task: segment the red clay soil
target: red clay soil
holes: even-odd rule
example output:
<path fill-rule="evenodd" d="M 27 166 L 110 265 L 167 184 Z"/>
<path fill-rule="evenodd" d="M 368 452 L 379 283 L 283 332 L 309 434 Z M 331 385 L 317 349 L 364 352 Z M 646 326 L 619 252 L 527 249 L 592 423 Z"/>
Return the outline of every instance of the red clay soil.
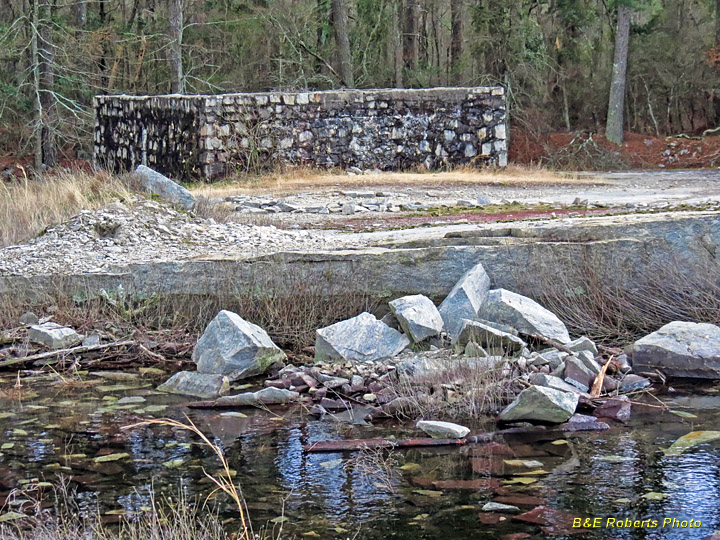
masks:
<path fill-rule="evenodd" d="M 656 137 L 645 134 L 624 132 L 624 141 L 620 148 L 620 157 L 631 169 L 669 169 L 714 168 L 720 166 L 720 135 L 702 137 Z M 558 132 L 535 135 L 513 129 L 509 153 L 510 163 L 527 164 L 535 164 L 543 162 L 553 155 L 567 148 L 578 132 Z M 600 133 L 596 133 L 591 136 L 600 148 L 613 152 L 619 148 L 611 143 Z M 580 135 L 579 140 L 588 136 Z"/>

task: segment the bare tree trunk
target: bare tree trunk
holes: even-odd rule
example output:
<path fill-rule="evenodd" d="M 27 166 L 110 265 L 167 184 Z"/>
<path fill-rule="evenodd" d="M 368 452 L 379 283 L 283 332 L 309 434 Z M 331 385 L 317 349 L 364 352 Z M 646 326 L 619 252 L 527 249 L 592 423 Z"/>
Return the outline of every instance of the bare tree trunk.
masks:
<path fill-rule="evenodd" d="M 87 4 L 86 0 L 75 0 L 73 7 L 73 15 L 75 27 L 79 29 L 83 29 L 87 21 Z"/>
<path fill-rule="evenodd" d="M 403 42 L 402 35 L 400 30 L 402 17 L 402 0 L 397 0 L 394 5 L 392 17 L 392 32 L 394 59 L 394 70 L 395 88 L 403 88 Z"/>
<path fill-rule="evenodd" d="M 354 82 L 352 60 L 352 56 L 350 48 L 348 22 L 349 17 L 348 12 L 347 0 L 331 0 L 332 20 L 335 41 L 337 49 L 337 58 L 339 66 L 339 73 L 342 79 L 342 84 L 349 88 L 354 87 Z"/>
<path fill-rule="evenodd" d="M 419 55 L 420 5 L 419 0 L 407 0 L 405 10 L 405 25 L 403 53 L 405 66 L 412 70 L 417 70 L 419 62 Z"/>
<path fill-rule="evenodd" d="M 34 134 L 34 166 L 36 171 L 40 171 L 43 165 L 42 152 L 42 136 L 43 114 L 41 95 L 40 72 L 40 63 L 37 28 L 38 28 L 40 16 L 39 11 L 39 0 L 35 0 L 32 4 L 32 24 L 30 25 L 32 66 L 33 80 L 35 125 Z"/>
<path fill-rule="evenodd" d="M 170 65 L 171 93 L 184 94 L 184 81 L 182 51 L 183 31 L 183 11 L 182 0 L 169 0 L 170 46 L 169 61 Z"/>
<path fill-rule="evenodd" d="M 33 77 L 35 96 L 35 114 L 36 118 L 34 155 L 36 171 L 46 167 L 54 167 L 57 163 L 54 134 L 55 104 L 53 58 L 54 54 L 49 25 L 51 15 L 50 0 L 34 0 L 32 14 L 33 22 L 31 47 L 33 59 Z"/>
<path fill-rule="evenodd" d="M 629 39 L 630 23 L 630 9 L 623 5 L 619 5 L 617 15 L 617 27 L 614 58 L 606 127 L 606 136 L 608 140 L 618 145 L 623 143 L 623 119 Z"/>
<path fill-rule="evenodd" d="M 450 58 L 450 64 L 451 76 L 455 82 L 462 80 L 463 76 L 462 72 L 462 58 L 464 51 L 464 23 L 463 0 L 451 0 L 450 4 L 451 14 L 451 35 Z"/>
<path fill-rule="evenodd" d="M 317 19 L 316 42 L 316 51 L 321 55 L 326 38 L 325 31 L 325 26 L 328 16 L 328 11 L 327 0 L 317 0 Z M 314 57 L 315 72 L 317 75 L 321 75 L 325 72 L 326 66 L 320 57 Z"/>

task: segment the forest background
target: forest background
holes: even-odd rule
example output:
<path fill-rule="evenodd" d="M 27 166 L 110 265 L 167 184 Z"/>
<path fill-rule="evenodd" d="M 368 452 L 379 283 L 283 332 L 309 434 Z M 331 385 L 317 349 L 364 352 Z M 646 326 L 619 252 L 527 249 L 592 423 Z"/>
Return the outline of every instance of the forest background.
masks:
<path fill-rule="evenodd" d="M 703 133 L 720 125 L 720 0 L 0 0 L 0 155 L 34 156 L 36 165 L 54 166 L 63 157 L 90 157 L 93 123 L 92 96 L 98 94 L 213 93 L 274 90 L 503 85 L 507 90 L 510 121 L 516 136 L 536 139 L 546 132 L 604 132 L 608 114 L 614 63 L 617 72 L 618 45 L 628 58 L 619 125 L 626 130 L 655 137 Z"/>

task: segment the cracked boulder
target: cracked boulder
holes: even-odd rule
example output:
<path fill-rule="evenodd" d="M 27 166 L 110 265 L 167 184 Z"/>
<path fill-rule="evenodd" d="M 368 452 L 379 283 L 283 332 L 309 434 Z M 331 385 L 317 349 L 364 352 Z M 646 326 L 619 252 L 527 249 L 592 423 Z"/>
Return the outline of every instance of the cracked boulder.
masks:
<path fill-rule="evenodd" d="M 531 422 L 560 423 L 568 421 L 574 413 L 579 401 L 579 397 L 576 393 L 560 391 L 552 388 L 534 385 L 523 390 L 499 415 L 499 420 L 506 422 L 514 422 L 527 421 Z"/>
<path fill-rule="evenodd" d="M 439 312 L 444 322 L 445 329 L 453 340 L 457 338 L 463 326 L 463 320 L 476 318 L 481 307 L 487 298 L 490 285 L 490 280 L 482 265 L 477 264 L 463 275 L 439 307 Z"/>
<path fill-rule="evenodd" d="M 425 296 L 421 295 L 409 295 L 389 302 L 389 305 L 400 326 L 403 330 L 413 341 L 417 343 L 422 341 L 429 337 L 435 336 L 442 332 L 444 325 L 443 320 L 437 308 L 431 300 Z"/>
<path fill-rule="evenodd" d="M 286 354 L 276 346 L 266 332 L 260 327 L 243 319 L 233 312 L 222 310 L 209 324 L 195 347 L 192 357 L 200 373 L 225 375 L 232 381 L 262 374 L 274 363 L 286 360 Z"/>
<path fill-rule="evenodd" d="M 490 321 L 510 326 L 516 329 L 520 334 L 529 336 L 538 335 L 548 339 L 556 340 L 563 344 L 571 341 L 567 328 L 557 316 L 530 298 L 521 295 L 504 289 L 497 289 L 490 291 L 481 311 L 482 317 Z"/>
<path fill-rule="evenodd" d="M 365 312 L 353 318 L 316 330 L 315 355 L 315 361 L 335 361 L 340 360 L 366 362 L 392 358 L 398 354 L 410 344 L 408 337 L 385 324 L 370 313 Z"/>
<path fill-rule="evenodd" d="M 635 342 L 633 346 L 632 359 L 632 368 L 634 372 L 650 372 L 658 370 L 668 377 L 678 377 L 712 379 L 720 379 L 720 327 L 712 324 L 674 321 Z"/>

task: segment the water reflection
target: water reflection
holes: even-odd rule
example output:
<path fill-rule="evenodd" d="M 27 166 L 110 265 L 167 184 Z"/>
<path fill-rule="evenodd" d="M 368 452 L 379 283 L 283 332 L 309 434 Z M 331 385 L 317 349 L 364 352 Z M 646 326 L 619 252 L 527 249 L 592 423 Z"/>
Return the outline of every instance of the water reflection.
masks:
<path fill-rule="evenodd" d="M 602 433 L 571 437 L 565 445 L 517 441 L 508 446 L 474 446 L 459 450 L 443 448 L 397 452 L 397 462 L 407 466 L 394 472 L 394 492 L 377 482 L 345 453 L 305 453 L 302 448 L 319 440 L 404 435 L 402 426 L 366 426 L 334 421 L 312 421 L 296 411 L 282 411 L 284 418 L 268 411 L 244 410 L 245 417 L 214 411 L 187 411 L 181 398 L 155 395 L 145 390 L 105 392 L 40 391 L 38 396 L 26 402 L 0 402 L 0 434 L 0 499 L 32 478 L 57 483 L 61 475 L 71 478 L 78 510 L 89 513 L 123 511 L 134 515 L 149 507 L 156 493 L 205 497 L 212 489 L 202 470 L 214 473 L 221 467 L 217 459 L 188 432 L 161 426 L 119 429 L 148 415 L 146 407 L 180 420 L 186 412 L 224 450 L 247 499 L 255 522 L 261 524 L 283 512 L 291 519 L 285 528 L 316 532 L 323 538 L 356 536 L 360 539 L 389 538 L 496 538 L 519 531 L 546 538 L 541 526 L 510 519 L 490 525 L 479 521 L 478 512 L 486 501 L 499 497 L 518 502 L 523 513 L 542 503 L 571 517 L 646 520 L 700 520 L 703 526 L 697 529 L 627 528 L 591 531 L 585 538 L 656 539 L 704 538 L 720 527 L 720 443 L 704 444 L 678 456 L 665 456 L 661 450 L 692 430 L 716 428 L 720 419 L 720 398 L 714 395 L 680 396 L 674 402 L 698 414 L 691 422 L 668 413 L 634 417 L 633 425 Z M 147 401 L 118 408 L 112 398 L 143 394 Z M 531 460 L 542 465 L 525 470 L 516 461 Z M 96 460 L 109 455 L 122 456 L 115 460 Z M 221 507 L 231 517 L 233 508 L 228 504 Z"/>

